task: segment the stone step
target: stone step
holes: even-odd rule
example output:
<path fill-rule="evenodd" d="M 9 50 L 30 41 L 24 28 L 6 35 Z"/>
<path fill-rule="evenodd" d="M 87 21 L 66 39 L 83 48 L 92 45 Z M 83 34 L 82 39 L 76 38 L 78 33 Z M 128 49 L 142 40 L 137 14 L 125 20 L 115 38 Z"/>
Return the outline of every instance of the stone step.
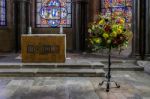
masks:
<path fill-rule="evenodd" d="M 111 62 L 114 63 L 136 63 L 136 60 L 131 60 L 119 59 L 112 59 Z M 108 63 L 108 59 L 104 59 L 99 61 L 102 63 L 107 64 Z"/>
<path fill-rule="evenodd" d="M 42 77 L 40 76 L 45 77 L 50 77 L 48 76 L 57 77 L 104 77 L 105 75 L 105 71 L 102 69 L 44 69 L 38 68 L 40 69 L 22 68 L 24 69 L 0 69 L 0 77 Z"/>
<path fill-rule="evenodd" d="M 94 62 L 89 64 L 85 63 L 87 64 L 82 63 L 80 64 L 66 63 L 56 63 L 58 64 L 54 63 L 0 63 L 0 69 L 12 69 L 27 68 L 45 68 L 52 69 L 61 68 L 65 68 L 69 69 L 67 68 L 74 69 L 99 69 L 104 68 L 104 64 L 103 64 L 99 62 Z"/>
<path fill-rule="evenodd" d="M 111 70 L 118 71 L 144 71 L 144 67 L 136 65 L 137 64 L 131 63 L 112 63 L 111 68 L 113 69 Z M 108 64 L 105 64 L 104 66 L 104 70 L 108 70 Z"/>
<path fill-rule="evenodd" d="M 116 71 L 144 71 L 144 68 L 142 67 L 112 67 L 111 70 Z M 105 72 L 107 69 L 108 71 L 108 67 L 104 67 Z"/>

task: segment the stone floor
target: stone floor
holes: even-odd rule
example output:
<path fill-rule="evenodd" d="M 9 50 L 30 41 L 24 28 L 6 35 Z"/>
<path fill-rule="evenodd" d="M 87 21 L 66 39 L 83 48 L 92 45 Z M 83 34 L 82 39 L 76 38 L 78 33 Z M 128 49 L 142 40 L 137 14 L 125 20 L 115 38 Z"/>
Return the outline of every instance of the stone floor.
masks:
<path fill-rule="evenodd" d="M 150 75 L 144 73 L 139 71 L 113 71 L 113 79 L 119 82 L 121 86 L 121 88 L 120 89 L 114 88 L 114 86 L 112 83 L 112 88 L 109 93 L 105 92 L 105 85 L 101 87 L 98 86 L 98 83 L 102 81 L 105 78 L 93 78 L 73 77 L 35 77 L 9 78 L 0 78 L 0 99 L 150 99 Z"/>

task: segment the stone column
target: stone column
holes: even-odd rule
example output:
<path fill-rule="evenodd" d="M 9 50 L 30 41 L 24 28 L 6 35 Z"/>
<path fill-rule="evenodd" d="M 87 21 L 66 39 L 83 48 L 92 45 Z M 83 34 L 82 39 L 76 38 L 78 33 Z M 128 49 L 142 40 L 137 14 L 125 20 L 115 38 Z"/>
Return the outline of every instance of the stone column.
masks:
<path fill-rule="evenodd" d="M 75 25 L 75 31 L 76 29 L 75 37 L 75 49 L 77 52 L 84 51 L 85 49 L 85 39 L 87 31 L 87 3 L 89 3 L 85 0 L 76 0 L 75 3 L 75 22 L 76 20 Z"/>
<path fill-rule="evenodd" d="M 143 60 L 145 59 L 146 47 L 146 1 L 144 0 L 136 0 L 135 2 L 134 0 L 133 9 L 133 47 L 132 54 L 135 56 L 140 56 L 137 58 L 139 58 Z"/>
<path fill-rule="evenodd" d="M 132 17 L 133 15 L 132 20 L 133 20 L 132 23 L 133 36 L 133 40 L 131 41 L 133 41 L 132 48 L 132 55 L 133 57 L 138 56 L 139 56 L 139 29 L 140 25 L 139 27 L 140 16 L 139 18 L 140 11 L 139 2 L 140 4 L 139 0 L 135 1 L 133 3 L 133 10 L 132 13 L 133 13 Z"/>
<path fill-rule="evenodd" d="M 97 14 L 100 13 L 100 9 L 101 5 L 100 7 L 101 2 L 100 1 L 102 0 L 88 0 L 88 22 L 93 22 L 94 21 Z"/>
<path fill-rule="evenodd" d="M 26 26 L 27 24 L 26 9 L 26 2 L 27 1 L 23 0 L 22 1 L 20 0 L 20 11 L 19 10 L 20 16 L 19 14 L 20 20 L 20 34 L 26 34 L 27 32 Z"/>
<path fill-rule="evenodd" d="M 75 26 L 76 30 L 75 37 L 76 38 L 75 42 L 76 40 L 75 45 L 76 51 L 79 52 L 80 50 L 80 35 L 81 29 L 80 28 L 81 24 L 80 26 L 81 22 L 81 3 L 80 5 L 81 2 L 80 1 L 76 1 L 76 10 L 75 14 L 76 14 L 75 18 L 76 22 Z"/>
<path fill-rule="evenodd" d="M 72 22 L 73 36 L 72 43 L 73 47 L 73 51 L 75 51 L 77 46 L 76 43 L 76 1 L 74 0 L 72 0 Z"/>
<path fill-rule="evenodd" d="M 17 23 L 15 23 L 19 25 L 18 28 L 18 32 L 20 32 L 20 34 L 26 34 L 27 32 L 27 28 L 26 30 L 28 20 L 27 22 L 27 6 L 28 0 L 15 0 L 14 4 L 15 2 L 15 6 L 17 6 L 17 9 L 15 9 L 17 16 L 16 14 L 17 18 L 16 21 L 17 19 Z"/>
<path fill-rule="evenodd" d="M 27 19 L 28 14 L 27 7 L 28 9 L 27 5 L 28 7 L 27 3 L 28 5 L 29 0 L 14 0 L 14 16 L 15 14 L 14 18 L 15 22 L 14 20 L 14 29 L 15 27 L 14 31 L 15 29 L 16 39 L 16 52 L 20 51 L 21 42 L 20 44 L 21 40 L 21 34 L 27 34 L 27 25 L 29 21 L 27 20 L 28 18 Z"/>
<path fill-rule="evenodd" d="M 149 24 L 150 20 L 150 0 L 146 0 L 146 58 L 149 59 L 150 59 L 150 42 L 149 44 L 150 40 L 149 42 L 150 36 L 150 22 Z"/>
<path fill-rule="evenodd" d="M 139 42 L 140 46 L 140 56 L 143 61 L 145 58 L 146 44 L 145 40 L 146 42 L 146 34 L 145 36 L 146 32 L 146 1 L 144 0 L 140 0 L 140 24 L 139 22 L 140 26 L 140 31 L 139 29 L 140 33 L 140 39 L 139 37 L 140 44 Z"/>
<path fill-rule="evenodd" d="M 27 27 L 28 29 L 31 25 L 31 16 L 32 18 L 31 14 L 32 16 L 31 12 L 31 8 L 32 0 L 28 0 L 27 3 Z"/>

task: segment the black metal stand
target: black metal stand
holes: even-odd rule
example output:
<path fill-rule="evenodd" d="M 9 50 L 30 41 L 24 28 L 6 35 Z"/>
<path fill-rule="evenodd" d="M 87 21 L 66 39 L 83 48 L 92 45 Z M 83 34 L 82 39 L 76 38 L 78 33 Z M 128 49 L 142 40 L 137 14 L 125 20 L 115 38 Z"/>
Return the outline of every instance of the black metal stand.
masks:
<path fill-rule="evenodd" d="M 106 83 L 106 92 L 109 92 L 110 88 L 110 84 L 113 83 L 115 83 L 116 87 L 119 88 L 120 88 L 120 85 L 116 82 L 112 80 L 111 79 L 111 46 L 110 44 L 108 55 L 108 72 L 106 76 L 106 80 L 104 80 L 100 83 L 99 84 L 101 87 L 104 83 L 105 81 Z"/>

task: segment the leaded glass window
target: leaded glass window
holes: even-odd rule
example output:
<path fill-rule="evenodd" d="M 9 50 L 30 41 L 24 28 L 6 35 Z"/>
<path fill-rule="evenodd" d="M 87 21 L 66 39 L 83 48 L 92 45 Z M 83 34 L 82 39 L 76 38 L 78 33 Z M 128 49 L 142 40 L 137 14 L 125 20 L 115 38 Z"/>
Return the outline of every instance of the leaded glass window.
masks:
<path fill-rule="evenodd" d="M 0 0 L 0 26 L 6 26 L 6 0 Z"/>
<path fill-rule="evenodd" d="M 61 24 L 64 27 L 71 27 L 72 21 L 72 6 L 71 1 L 73 0 L 36 0 L 36 27 L 60 27 Z"/>
<path fill-rule="evenodd" d="M 115 16 L 124 17 L 126 21 L 126 25 L 127 29 L 131 29 L 132 17 L 132 4 L 133 0 L 101 0 L 102 5 L 100 6 L 102 7 L 101 10 L 102 14 L 105 14 L 103 15 L 108 14 L 112 14 L 110 15 Z"/>

